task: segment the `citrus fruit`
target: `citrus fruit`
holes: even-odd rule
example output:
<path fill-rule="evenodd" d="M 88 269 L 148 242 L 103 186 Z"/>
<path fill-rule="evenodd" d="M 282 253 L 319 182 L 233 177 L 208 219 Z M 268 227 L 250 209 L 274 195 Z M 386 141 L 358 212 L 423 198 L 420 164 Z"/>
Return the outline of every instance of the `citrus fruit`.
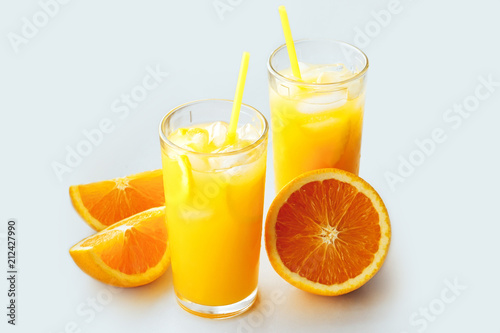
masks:
<path fill-rule="evenodd" d="M 163 187 L 162 170 L 149 171 L 121 178 L 117 178 L 83 185 L 70 186 L 69 191 L 72 202 L 76 210 L 87 223 L 95 230 L 100 231 L 116 222 L 133 215 L 151 208 L 163 206 L 165 201 Z"/>
<path fill-rule="evenodd" d="M 341 295 L 359 288 L 374 276 L 384 262 L 390 243 L 391 233 L 389 217 L 385 206 L 379 195 L 367 182 L 355 175 L 345 171 L 331 168 L 311 171 L 299 176 L 286 185 L 275 198 L 268 212 L 265 227 L 265 241 L 267 253 L 271 263 L 276 272 L 289 283 L 303 290 L 322 295 Z"/>
<path fill-rule="evenodd" d="M 167 230 L 165 218 L 164 207 L 150 209 L 125 219 L 81 241 L 72 247 L 69 252 L 75 262 L 85 273 L 102 282 L 119 287 L 133 287 L 142 285 L 152 282 L 160 276 L 167 270 L 170 260 L 167 237 Z"/>

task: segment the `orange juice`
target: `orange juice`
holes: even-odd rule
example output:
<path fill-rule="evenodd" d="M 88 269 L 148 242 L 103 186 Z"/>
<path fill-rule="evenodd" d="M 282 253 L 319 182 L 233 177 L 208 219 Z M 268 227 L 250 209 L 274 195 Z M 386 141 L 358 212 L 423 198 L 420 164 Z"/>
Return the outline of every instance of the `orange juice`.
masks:
<path fill-rule="evenodd" d="M 363 117 L 364 95 L 359 84 L 331 91 L 318 90 L 307 86 L 303 87 L 298 86 L 290 95 L 283 96 L 272 88 L 270 90 L 271 117 L 276 185 L 278 190 L 295 177 L 307 171 L 316 169 L 336 167 L 358 175 Z M 350 73 L 345 69 L 339 73 L 322 71 L 322 67 L 314 67 L 303 72 L 303 81 L 309 83 L 320 83 L 324 80 L 337 80 L 343 76 L 348 77 Z"/>
<path fill-rule="evenodd" d="M 238 139 L 229 145 L 225 140 L 228 124 L 221 121 L 177 128 L 167 135 L 168 144 L 162 142 L 162 157 L 167 218 L 174 285 L 175 290 L 181 305 L 190 311 L 189 304 L 196 304 L 195 312 L 201 312 L 199 306 L 217 308 L 237 303 L 249 297 L 255 297 L 258 279 L 266 163 L 266 153 L 267 137 L 262 139 L 260 131 L 249 124 L 237 129 Z"/>
<path fill-rule="evenodd" d="M 275 178 L 275 184 L 278 191 L 292 179 L 307 171 L 324 168 L 340 168 L 358 175 L 359 168 L 361 140 L 365 94 L 366 73 L 368 66 L 368 60 L 360 50 L 348 44 L 336 41 L 303 40 L 295 42 L 299 60 L 300 78 L 295 77 L 290 68 L 286 47 L 282 46 L 273 52 L 269 60 L 269 86 Z"/>

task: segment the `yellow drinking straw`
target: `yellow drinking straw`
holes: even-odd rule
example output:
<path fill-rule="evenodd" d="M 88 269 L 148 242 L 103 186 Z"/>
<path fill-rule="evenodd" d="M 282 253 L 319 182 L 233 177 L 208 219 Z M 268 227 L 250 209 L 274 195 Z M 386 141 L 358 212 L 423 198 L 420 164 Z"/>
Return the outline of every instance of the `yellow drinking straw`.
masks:
<path fill-rule="evenodd" d="M 242 58 L 240 68 L 234 100 L 228 133 L 227 136 L 227 142 L 231 143 L 235 141 L 237 126 L 241 107 L 243 94 L 249 62 L 250 55 L 248 52 L 244 52 Z"/>
<path fill-rule="evenodd" d="M 285 6 L 279 6 L 279 12 L 286 43 L 287 49 L 292 70 L 293 75 L 300 80 L 302 80 L 299 67 L 297 57 L 293 40 L 290 27 L 288 18 Z"/>

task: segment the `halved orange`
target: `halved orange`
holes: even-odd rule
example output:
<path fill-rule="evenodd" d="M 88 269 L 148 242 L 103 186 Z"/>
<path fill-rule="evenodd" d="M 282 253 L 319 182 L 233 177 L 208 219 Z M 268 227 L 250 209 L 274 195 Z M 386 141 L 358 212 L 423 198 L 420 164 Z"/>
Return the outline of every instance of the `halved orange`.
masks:
<path fill-rule="evenodd" d="M 286 185 L 275 198 L 268 212 L 265 228 L 265 241 L 267 253 L 271 263 L 276 272 L 289 283 L 303 290 L 320 295 L 341 295 L 359 288 L 377 273 L 384 261 L 390 244 L 391 232 L 389 217 L 385 206 L 379 195 L 366 181 L 355 175 L 345 171 L 331 168 L 311 171 L 299 176 Z"/>
<path fill-rule="evenodd" d="M 114 223 L 138 213 L 154 207 L 164 206 L 165 199 L 163 189 L 162 169 L 157 170 L 144 172 L 124 177 L 82 185 L 70 186 L 69 191 L 72 202 L 76 210 L 87 223 L 95 230 L 100 231 Z"/>
<path fill-rule="evenodd" d="M 167 270 L 170 260 L 167 237 L 167 231 L 164 207 L 158 207 L 140 213 L 116 223 L 109 227 L 81 241 L 72 247 L 69 252 L 75 262 L 85 273 L 102 282 L 119 287 L 133 287 L 150 283 L 159 277 Z"/>

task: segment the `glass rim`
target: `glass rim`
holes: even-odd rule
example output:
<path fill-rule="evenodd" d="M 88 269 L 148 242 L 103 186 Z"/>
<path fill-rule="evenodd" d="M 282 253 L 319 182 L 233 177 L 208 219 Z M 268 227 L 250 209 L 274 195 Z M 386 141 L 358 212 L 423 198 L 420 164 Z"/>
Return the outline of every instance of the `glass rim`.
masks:
<path fill-rule="evenodd" d="M 233 103 L 233 100 L 212 98 L 213 99 L 202 99 L 184 103 L 170 110 L 162 119 L 159 126 L 159 132 L 161 141 L 174 149 L 180 150 L 197 156 L 212 157 L 230 156 L 240 154 L 251 150 L 261 145 L 267 137 L 269 126 L 267 120 L 262 113 L 255 108 L 247 104 L 243 103 L 241 105 L 242 109 L 244 107 L 254 111 L 257 115 L 264 125 L 262 133 L 257 140 L 256 140 L 249 145 L 239 149 L 227 152 L 213 153 L 206 153 L 193 151 L 177 145 L 168 139 L 163 130 L 165 124 L 172 116 L 174 114 L 187 106 L 212 101 L 220 101 Z"/>
<path fill-rule="evenodd" d="M 291 78 L 283 75 L 273 67 L 272 60 L 279 51 L 286 47 L 286 43 L 281 45 L 272 52 L 268 59 L 268 71 L 274 76 L 284 81 L 295 84 L 299 84 L 303 86 L 318 87 L 323 87 L 344 85 L 345 84 L 360 78 L 365 75 L 369 67 L 369 61 L 367 56 L 362 50 L 355 46 L 351 44 L 339 40 L 329 39 L 300 39 L 298 40 L 294 40 L 295 45 L 299 43 L 310 42 L 322 42 L 335 43 L 343 45 L 352 48 L 357 51 L 361 54 L 366 63 L 364 67 L 360 72 L 349 78 L 341 81 L 332 82 L 324 83 L 308 83 Z"/>

